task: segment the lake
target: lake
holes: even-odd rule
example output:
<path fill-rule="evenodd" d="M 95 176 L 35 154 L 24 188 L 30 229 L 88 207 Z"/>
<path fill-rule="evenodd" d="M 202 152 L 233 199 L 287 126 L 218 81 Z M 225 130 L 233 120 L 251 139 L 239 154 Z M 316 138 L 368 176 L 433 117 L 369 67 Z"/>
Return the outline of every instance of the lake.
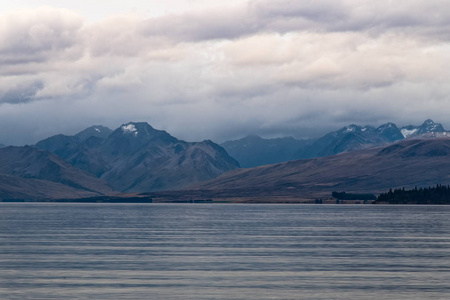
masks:
<path fill-rule="evenodd" d="M 409 299 L 450 299 L 450 206 L 317 205 L 176 204 L 148 204 L 0 203 L 0 299 L 7 299 Z"/>

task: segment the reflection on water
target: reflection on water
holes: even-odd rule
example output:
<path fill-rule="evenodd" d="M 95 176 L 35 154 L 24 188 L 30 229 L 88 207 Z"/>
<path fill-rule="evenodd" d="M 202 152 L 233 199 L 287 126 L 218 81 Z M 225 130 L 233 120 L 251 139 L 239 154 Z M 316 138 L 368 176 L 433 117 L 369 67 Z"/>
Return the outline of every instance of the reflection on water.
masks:
<path fill-rule="evenodd" d="M 262 205 L 160 204 L 54 204 L 0 203 L 0 299 L 7 299 L 445 299 L 450 295 L 450 207 L 438 206 Z"/>

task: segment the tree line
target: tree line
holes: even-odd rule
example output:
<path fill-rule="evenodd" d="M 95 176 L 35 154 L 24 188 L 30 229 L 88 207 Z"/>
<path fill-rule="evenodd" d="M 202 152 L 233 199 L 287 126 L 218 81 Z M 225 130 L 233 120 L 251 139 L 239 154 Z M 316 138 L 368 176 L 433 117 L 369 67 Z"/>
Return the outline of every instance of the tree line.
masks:
<path fill-rule="evenodd" d="M 450 204 L 450 186 L 441 185 L 437 184 L 436 187 L 420 188 L 415 187 L 415 188 L 411 190 L 399 189 L 389 190 L 389 192 L 380 194 L 377 198 L 376 203 L 403 204 Z"/>
<path fill-rule="evenodd" d="M 338 192 L 334 191 L 333 193 L 332 191 L 332 196 L 337 199 L 342 200 L 375 200 L 378 198 L 373 194 L 360 194 L 354 193 Z"/>

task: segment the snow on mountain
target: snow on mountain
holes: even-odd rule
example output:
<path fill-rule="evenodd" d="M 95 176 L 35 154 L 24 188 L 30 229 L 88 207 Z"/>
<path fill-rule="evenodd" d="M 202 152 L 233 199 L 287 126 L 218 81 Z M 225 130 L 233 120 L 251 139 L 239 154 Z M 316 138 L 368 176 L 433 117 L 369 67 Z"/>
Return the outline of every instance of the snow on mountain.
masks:
<path fill-rule="evenodd" d="M 416 128 L 408 129 L 408 127 L 405 127 L 401 129 L 401 132 L 404 138 L 407 138 L 413 135 L 417 132 L 418 129 Z"/>
<path fill-rule="evenodd" d="M 440 123 L 436 123 L 430 119 L 427 119 L 422 125 L 418 127 L 417 134 L 434 133 L 446 132 L 445 131 L 445 130 L 441 124 Z"/>
<path fill-rule="evenodd" d="M 345 127 L 344 130 L 346 132 L 354 132 L 358 129 L 360 129 L 360 127 L 353 124 L 350 125 Z"/>
<path fill-rule="evenodd" d="M 401 129 L 402 135 L 406 138 L 414 137 L 418 136 L 431 137 L 443 137 L 448 136 L 449 131 L 446 131 L 440 123 L 436 123 L 432 120 L 431 119 L 427 119 L 424 123 L 419 126 L 410 125 L 402 127 Z"/>
<path fill-rule="evenodd" d="M 121 130 L 125 133 L 134 134 L 135 137 L 138 133 L 138 130 L 137 130 L 135 125 L 131 123 L 127 124 L 121 126 Z"/>
<path fill-rule="evenodd" d="M 295 159 L 300 159 L 320 157 L 333 155 L 344 152 L 349 152 L 375 146 L 388 144 L 398 140 L 403 139 L 403 137 L 396 125 L 392 123 L 387 123 L 377 128 L 370 126 L 364 126 L 364 127 L 353 124 L 344 127 L 339 130 L 329 133 L 312 143 L 298 150 L 295 155 Z"/>
<path fill-rule="evenodd" d="M 240 140 L 228 141 L 222 144 L 231 156 L 237 159 L 243 167 L 251 167 L 291 160 L 298 159 L 312 158 L 333 155 L 344 152 L 348 152 L 371 147 L 390 144 L 390 143 L 411 137 L 434 138 L 450 136 L 450 132 L 445 131 L 441 124 L 439 124 L 429 119 L 419 126 L 415 126 L 411 125 L 400 128 L 395 124 L 391 122 L 382 125 L 376 128 L 372 126 L 362 126 L 351 124 L 340 129 L 329 133 L 316 140 L 303 140 L 300 144 L 298 140 L 289 141 L 285 138 L 277 139 L 266 139 L 256 136 L 249 136 Z"/>

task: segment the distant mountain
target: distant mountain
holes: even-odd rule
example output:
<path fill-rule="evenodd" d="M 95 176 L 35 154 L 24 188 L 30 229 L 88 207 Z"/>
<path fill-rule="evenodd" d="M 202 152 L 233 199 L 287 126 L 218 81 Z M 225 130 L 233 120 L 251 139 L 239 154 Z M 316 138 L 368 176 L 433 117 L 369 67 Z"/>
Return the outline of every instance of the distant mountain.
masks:
<path fill-rule="evenodd" d="M 69 164 L 54 154 L 28 146 L 20 147 L 11 146 L 0 149 L 0 175 L 2 179 L 0 186 L 0 199 L 8 199 L 17 198 L 28 199 L 89 197 L 113 193 L 112 189 L 104 181 L 93 176 Z"/>
<path fill-rule="evenodd" d="M 37 143 L 36 147 L 50 151 L 60 156 L 74 166 L 87 171 L 105 180 L 116 190 L 124 192 L 144 192 L 157 190 L 176 189 L 198 182 L 216 177 L 224 172 L 238 168 L 239 164 L 234 159 L 230 157 L 224 149 L 210 141 L 205 141 L 197 143 L 190 143 L 177 139 L 164 131 L 155 129 L 148 124 L 143 122 L 136 123 L 130 122 L 119 127 L 105 138 L 98 135 L 92 135 L 83 139 L 76 135 L 71 137 L 63 136 L 55 136 Z"/>
<path fill-rule="evenodd" d="M 404 138 L 410 138 L 420 136 L 433 137 L 437 137 L 450 136 L 450 132 L 446 131 L 440 123 L 436 123 L 432 120 L 428 118 L 422 125 L 418 126 L 411 125 L 405 126 L 401 128 L 401 132 Z"/>
<path fill-rule="evenodd" d="M 294 155 L 298 149 L 312 142 L 309 140 L 299 140 L 291 137 L 268 139 L 264 139 L 256 135 L 251 135 L 238 140 L 228 141 L 220 145 L 228 152 L 228 153 L 240 163 L 241 167 L 247 168 L 252 167 L 288 161 L 293 159 Z"/>
<path fill-rule="evenodd" d="M 301 197 L 306 194 L 312 197 L 319 194 L 330 195 L 332 191 L 363 192 L 377 192 L 389 190 L 389 188 L 413 188 L 417 186 L 433 186 L 437 184 L 450 185 L 450 139 L 406 139 L 387 146 L 367 149 L 326 157 L 304 160 L 299 160 L 248 169 L 240 169 L 226 173 L 213 180 L 198 184 L 194 188 L 202 191 L 208 190 L 212 193 L 222 194 L 226 191 L 237 196 L 249 196 L 258 197 L 266 194 L 277 195 L 289 195 L 293 197 Z"/>
<path fill-rule="evenodd" d="M 282 162 L 299 159 L 304 159 L 328 156 L 346 152 L 350 152 L 363 149 L 385 145 L 407 138 L 434 138 L 450 136 L 450 132 L 446 131 L 441 124 L 436 123 L 429 119 L 419 126 L 415 126 L 411 125 L 399 128 L 393 123 L 386 123 L 376 128 L 371 126 L 361 126 L 353 124 L 344 127 L 336 131 L 331 132 L 316 140 L 297 140 L 293 138 L 264 139 L 258 136 L 249 136 L 239 140 L 229 141 L 222 144 L 229 154 L 238 160 L 242 167 L 252 167 Z"/>
<path fill-rule="evenodd" d="M 298 150 L 295 155 L 295 159 L 302 159 L 329 156 L 344 152 L 349 152 L 391 143 L 395 141 L 403 139 L 401 132 L 395 124 L 391 123 L 387 123 L 376 128 L 369 126 L 359 126 L 354 124 L 344 127 L 337 131 L 331 132 L 327 134 L 313 143 L 305 147 Z"/>
<path fill-rule="evenodd" d="M 384 140 L 393 142 L 399 140 L 403 139 L 403 136 L 399 128 L 393 123 L 389 122 L 380 126 L 376 129 L 376 133 L 380 135 L 383 139 Z"/>
<path fill-rule="evenodd" d="M 0 144 L 0 148 L 3 148 L 7 146 L 3 144 Z"/>

